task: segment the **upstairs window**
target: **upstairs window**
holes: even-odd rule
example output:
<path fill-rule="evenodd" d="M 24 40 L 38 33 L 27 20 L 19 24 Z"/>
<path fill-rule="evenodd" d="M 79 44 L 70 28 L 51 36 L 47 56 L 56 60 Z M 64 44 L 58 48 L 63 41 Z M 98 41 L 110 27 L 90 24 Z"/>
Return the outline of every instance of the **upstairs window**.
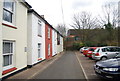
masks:
<path fill-rule="evenodd" d="M 57 34 L 57 45 L 60 45 L 60 36 L 61 35 Z"/>
<path fill-rule="evenodd" d="M 3 9 L 3 20 L 9 22 L 9 23 L 13 23 L 13 19 L 14 11 L 14 2 L 11 0 L 4 0 Z"/>
<path fill-rule="evenodd" d="M 48 37 L 50 40 L 50 28 L 48 26 Z"/>
<path fill-rule="evenodd" d="M 42 36 L 42 29 L 41 31 L 42 26 L 41 21 L 38 21 L 38 36 Z"/>

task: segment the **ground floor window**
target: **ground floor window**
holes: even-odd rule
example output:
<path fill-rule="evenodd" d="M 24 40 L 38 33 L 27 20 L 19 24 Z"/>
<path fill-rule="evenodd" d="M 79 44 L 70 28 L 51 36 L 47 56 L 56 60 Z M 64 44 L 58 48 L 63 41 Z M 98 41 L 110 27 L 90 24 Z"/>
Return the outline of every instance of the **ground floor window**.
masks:
<path fill-rule="evenodd" d="M 41 58 L 41 43 L 38 43 L 38 58 Z"/>
<path fill-rule="evenodd" d="M 48 44 L 48 56 L 50 56 L 50 44 Z"/>
<path fill-rule="evenodd" d="M 14 42 L 10 41 L 3 41 L 3 64 L 4 70 L 11 68 L 13 65 L 13 61 L 14 47 Z"/>

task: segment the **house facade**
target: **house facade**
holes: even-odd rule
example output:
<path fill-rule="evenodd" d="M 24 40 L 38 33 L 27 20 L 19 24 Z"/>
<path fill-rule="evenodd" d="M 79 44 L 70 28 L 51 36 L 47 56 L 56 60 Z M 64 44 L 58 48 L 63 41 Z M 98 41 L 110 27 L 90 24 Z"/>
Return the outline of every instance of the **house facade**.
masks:
<path fill-rule="evenodd" d="M 63 37 L 58 31 L 57 34 L 57 54 L 63 51 Z"/>
<path fill-rule="evenodd" d="M 35 64 L 45 59 L 45 22 L 44 18 L 41 17 L 37 12 L 32 9 L 31 8 L 28 12 L 28 44 L 27 45 L 28 49 L 27 53 L 28 51 L 28 65 L 30 66 Z"/>
<path fill-rule="evenodd" d="M 52 35 L 52 56 L 58 55 L 57 54 L 57 31 L 54 29 L 53 28 Z"/>
<path fill-rule="evenodd" d="M 51 25 L 46 21 L 45 26 L 45 58 L 48 59 L 52 57 L 52 33 L 53 29 Z"/>
<path fill-rule="evenodd" d="M 2 13 L 0 13 L 0 80 L 2 77 L 2 66 L 3 62 L 2 53 Z M 3 12 L 3 4 L 0 2 L 0 12 Z M 1 1 L 4 2 L 2 0 Z"/>
<path fill-rule="evenodd" d="M 17 0 L 2 0 L 4 1 L 0 2 L 0 12 L 3 12 L 1 13 L 0 14 L 0 78 L 1 78 L 15 72 L 24 68 L 27 67 L 27 10 L 32 7 L 28 4 L 28 3 L 21 0 L 21 2 L 20 2 Z"/>
<path fill-rule="evenodd" d="M 35 11 L 34 11 L 28 3 L 23 0 L 0 0 L 3 2 L 0 2 L 0 12 L 3 12 L 1 13 L 0 14 L 0 78 L 2 78 L 11 74 L 22 69 L 27 67 L 28 66 L 32 66 L 37 63 L 41 62 L 43 60 L 48 59 L 63 51 L 63 38 L 61 34 L 55 29 L 41 16 Z M 19 2 L 20 1 L 22 2 Z"/>

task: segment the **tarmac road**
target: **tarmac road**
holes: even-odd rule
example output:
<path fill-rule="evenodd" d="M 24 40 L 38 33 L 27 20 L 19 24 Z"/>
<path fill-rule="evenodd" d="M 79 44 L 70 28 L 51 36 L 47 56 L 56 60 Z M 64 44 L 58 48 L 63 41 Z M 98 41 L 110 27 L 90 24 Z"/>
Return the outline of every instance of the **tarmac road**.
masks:
<path fill-rule="evenodd" d="M 80 64 L 76 56 L 75 52 L 67 51 L 68 52 L 64 52 L 66 53 L 64 54 L 57 60 L 52 64 L 49 66 L 43 71 L 39 73 L 31 79 L 81 79 L 85 80 L 85 77 L 82 70 L 80 66 Z"/>

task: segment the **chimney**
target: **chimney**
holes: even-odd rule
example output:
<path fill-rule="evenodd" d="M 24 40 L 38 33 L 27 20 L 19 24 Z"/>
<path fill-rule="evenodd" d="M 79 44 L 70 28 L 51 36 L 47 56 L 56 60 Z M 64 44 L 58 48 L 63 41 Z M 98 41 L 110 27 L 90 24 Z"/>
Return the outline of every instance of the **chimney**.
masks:
<path fill-rule="evenodd" d="M 44 16 L 45 15 L 41 15 L 42 18 L 45 19 Z"/>

